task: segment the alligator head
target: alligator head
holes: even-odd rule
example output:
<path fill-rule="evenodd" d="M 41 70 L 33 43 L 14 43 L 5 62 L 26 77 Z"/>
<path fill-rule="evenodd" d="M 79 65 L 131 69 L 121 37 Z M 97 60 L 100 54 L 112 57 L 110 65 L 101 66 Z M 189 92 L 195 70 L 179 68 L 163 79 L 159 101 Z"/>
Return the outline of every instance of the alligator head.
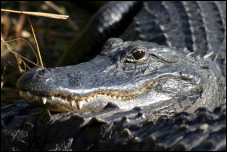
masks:
<path fill-rule="evenodd" d="M 197 107 L 202 106 L 215 106 L 219 97 L 213 95 L 219 91 L 219 84 L 217 80 L 217 71 L 215 66 L 208 60 L 202 59 L 198 57 L 194 58 L 192 54 L 187 51 L 180 51 L 173 48 L 158 45 L 154 43 L 142 41 L 130 41 L 124 42 L 120 39 L 114 38 L 110 38 L 106 43 L 101 53 L 93 59 L 88 62 L 81 63 L 73 66 L 60 67 L 43 69 L 35 68 L 23 74 L 18 81 L 17 86 L 20 91 L 20 95 L 31 104 L 45 108 L 51 111 L 92 111 L 101 110 L 107 103 L 111 102 L 116 105 L 121 109 L 130 109 L 137 106 L 141 106 L 154 105 L 165 102 L 174 103 L 176 107 L 184 107 L 190 108 L 193 104 Z"/>

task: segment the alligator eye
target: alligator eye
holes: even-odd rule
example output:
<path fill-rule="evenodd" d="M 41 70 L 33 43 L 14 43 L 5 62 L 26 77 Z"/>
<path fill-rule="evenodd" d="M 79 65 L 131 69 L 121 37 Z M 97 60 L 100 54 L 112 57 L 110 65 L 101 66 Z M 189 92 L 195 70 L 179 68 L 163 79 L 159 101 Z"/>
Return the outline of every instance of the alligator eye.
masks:
<path fill-rule="evenodd" d="M 145 55 L 145 51 L 143 50 L 137 50 L 127 55 L 127 61 L 132 62 L 142 62 Z"/>
<path fill-rule="evenodd" d="M 145 56 L 145 52 L 140 50 L 138 51 L 136 51 L 132 53 L 132 56 L 137 60 L 138 60 L 144 57 Z"/>

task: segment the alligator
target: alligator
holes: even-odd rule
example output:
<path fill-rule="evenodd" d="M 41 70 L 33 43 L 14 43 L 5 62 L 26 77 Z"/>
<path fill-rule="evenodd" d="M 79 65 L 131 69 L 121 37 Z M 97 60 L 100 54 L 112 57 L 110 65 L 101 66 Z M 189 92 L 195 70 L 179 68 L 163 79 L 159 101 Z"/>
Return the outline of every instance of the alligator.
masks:
<path fill-rule="evenodd" d="M 75 65 L 44 69 L 34 68 L 23 74 L 17 83 L 20 94 L 28 103 L 22 100 L 10 105 L 2 105 L 1 130 L 2 139 L 1 146 L 3 150 L 226 150 L 226 97 L 225 66 L 226 27 L 225 23 L 226 2 L 177 2 L 111 2 L 101 8 L 91 20 L 80 39 L 77 40 L 76 48 L 84 49 L 84 52 L 74 51 L 67 52 L 67 58 L 63 64 L 68 64 L 73 55 L 82 58 L 88 53 L 95 57 L 88 61 Z M 84 39 L 88 39 L 90 36 L 89 45 L 80 42 Z M 79 59 L 74 59 L 71 63 L 77 63 Z"/>

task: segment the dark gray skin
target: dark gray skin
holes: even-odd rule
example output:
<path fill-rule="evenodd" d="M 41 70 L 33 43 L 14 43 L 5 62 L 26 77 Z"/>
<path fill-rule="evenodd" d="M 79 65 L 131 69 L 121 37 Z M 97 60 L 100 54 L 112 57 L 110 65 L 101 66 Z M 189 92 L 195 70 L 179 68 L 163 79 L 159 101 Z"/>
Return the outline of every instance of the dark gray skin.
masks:
<path fill-rule="evenodd" d="M 96 57 L 88 62 L 83 63 L 73 66 L 50 68 L 42 70 L 41 68 L 31 70 L 22 75 L 17 84 L 18 88 L 23 91 L 22 96 L 30 103 L 47 109 L 51 111 L 63 112 L 66 111 L 96 111 L 100 110 L 110 102 L 114 103 L 121 109 L 131 109 L 138 106 L 147 106 L 159 102 L 171 101 L 175 108 L 175 112 L 185 111 L 192 112 L 199 107 L 207 107 L 212 109 L 220 104 L 224 100 L 223 80 L 221 72 L 210 59 L 202 59 L 198 57 L 193 57 L 193 54 L 185 51 L 158 45 L 154 43 L 141 41 L 132 41 L 124 42 L 120 39 L 112 38 L 107 41 L 101 53 Z M 44 104 L 41 97 L 47 97 L 46 103 Z M 84 102 L 82 107 L 78 108 L 81 101 Z M 76 102 L 73 106 L 72 101 Z M 213 94 L 217 94 L 215 97 Z M 195 97 L 192 99 L 188 98 Z"/>
<path fill-rule="evenodd" d="M 124 40 L 140 39 L 154 42 L 164 45 L 168 45 L 173 50 L 163 49 L 143 41 L 144 44 L 129 42 L 122 44 L 121 40 L 114 40 L 106 44 L 101 54 L 91 61 L 74 66 L 42 70 L 32 70 L 24 74 L 19 80 L 17 85 L 20 90 L 24 91 L 19 94 L 29 102 L 53 111 L 74 111 L 83 110 L 82 104 L 85 110 L 89 109 L 93 111 L 99 110 L 109 102 L 117 103 L 121 109 L 138 106 L 151 104 L 164 100 L 168 101 L 176 98 L 180 98 L 191 94 L 187 88 L 194 90 L 196 95 L 201 94 L 201 102 L 197 96 L 191 102 L 200 101 L 195 107 L 203 106 L 212 108 L 224 101 L 225 81 L 220 72 L 225 73 L 225 49 L 226 39 L 224 31 L 225 29 L 225 9 L 221 2 L 146 2 L 139 13 L 135 16 L 131 24 L 123 33 L 120 37 Z M 100 45 L 109 36 L 113 36 L 110 31 L 117 33 L 117 29 L 121 24 L 125 24 L 124 20 L 129 17 L 126 10 L 131 10 L 135 12 L 141 4 L 130 2 L 124 2 L 118 3 L 112 2 L 103 7 L 90 22 L 83 33 L 86 37 L 82 36 L 78 41 L 76 51 L 71 51 L 68 56 L 67 61 L 73 56 L 81 56 L 81 52 L 88 53 L 90 49 L 86 46 L 93 46 L 93 43 L 85 41 L 88 37 L 96 37 L 94 43 L 98 40 Z M 96 103 L 90 98 L 99 94 L 110 96 L 114 98 L 121 97 L 122 102 L 113 101 L 109 98 L 105 98 Z M 130 49 L 129 45 L 139 49 L 144 55 L 140 61 L 133 61 L 133 55 L 128 55 L 137 49 Z M 212 17 L 212 21 L 208 16 L 211 11 L 215 14 L 219 13 L 219 18 Z M 157 81 L 160 85 L 159 87 L 164 91 L 159 91 L 155 87 Z M 168 78 L 160 81 L 161 75 L 168 75 Z M 194 54 L 188 54 L 187 50 L 194 51 Z M 83 51 L 79 51 L 77 47 L 84 49 Z M 114 19 L 108 16 L 116 16 Z M 208 58 L 210 58 L 211 62 L 207 62 Z M 196 12 L 199 8 L 201 13 Z M 89 98 L 93 101 L 88 103 Z M 157 61 L 151 59 L 156 57 Z M 177 79 L 183 79 L 183 81 L 178 81 Z M 101 33 L 98 37 L 96 33 Z M 153 52 L 148 51 L 153 48 Z M 163 50 L 168 50 L 164 54 Z M 56 96 L 60 98 L 52 99 Z M 206 37 L 201 39 L 204 34 Z M 94 32 L 90 31 L 95 28 Z M 153 85 L 149 84 L 155 82 Z M 159 95 L 161 97 L 154 97 Z M 174 87 L 179 89 L 173 89 Z M 79 101 L 82 101 L 80 105 Z"/>
<path fill-rule="evenodd" d="M 112 2 L 104 6 L 93 19 L 86 27 L 82 37 L 78 39 L 71 51 L 67 55 L 63 65 L 71 65 L 78 63 L 78 59 L 86 58 L 87 53 L 95 55 L 101 49 L 91 50 L 98 40 L 100 47 L 106 43 L 101 54 L 90 61 L 73 66 L 72 72 L 68 73 L 67 67 L 62 67 L 47 69 L 34 68 L 23 75 L 18 82 L 18 87 L 24 91 L 29 91 L 38 98 L 38 102 L 32 103 L 39 106 L 32 106 L 23 100 L 10 105 L 2 105 L 1 110 L 1 150 L 137 150 L 219 150 L 226 151 L 226 100 L 225 96 L 226 38 L 226 2 L 194 2 L 190 1 L 180 2 L 172 2 L 168 1 L 162 2 Z M 75 102 L 73 107 L 69 100 L 76 95 L 78 100 L 92 93 L 101 92 L 105 89 L 109 89 L 116 94 L 129 94 L 138 89 L 142 93 L 125 101 L 103 96 L 99 96 L 80 107 Z M 34 100 L 28 92 L 19 93 L 30 103 Z M 45 105 L 37 95 L 45 97 L 55 95 L 55 102 L 50 102 L 51 97 L 47 98 L 46 104 L 44 100 Z M 124 20 L 130 16 L 133 20 L 125 22 L 130 24 L 126 29 L 117 23 L 125 24 Z M 57 109 L 63 111 L 70 110 L 70 112 L 55 113 L 48 111 Z M 149 81 L 155 82 L 141 90 Z M 106 42 L 109 37 L 119 37 L 123 39 L 110 39 Z M 63 102 L 59 96 L 70 99 Z M 137 55 L 133 55 L 134 49 L 138 49 Z M 74 93 L 66 88 L 73 88 Z M 164 100 L 160 101 L 159 94 Z M 131 15 L 136 12 L 135 17 Z M 112 18 L 111 15 L 119 17 Z M 129 105 L 124 103 L 131 102 Z M 117 48 L 125 48 L 121 50 Z M 136 61 L 133 57 L 140 61 Z"/>
<path fill-rule="evenodd" d="M 7 150 L 10 151 L 14 150 L 19 151 L 30 150 L 55 151 L 66 150 L 70 151 L 89 150 L 109 150 L 145 150 L 154 151 L 161 150 L 161 151 L 172 150 L 185 151 L 216 150 L 226 151 L 226 105 L 216 108 L 211 112 L 204 108 L 199 108 L 192 114 L 184 112 L 178 113 L 170 117 L 170 114 L 159 117 L 161 113 L 157 113 L 158 117 L 157 121 L 154 121 L 154 112 L 159 111 L 148 106 L 141 108 L 135 108 L 131 110 L 122 111 L 115 106 L 110 104 L 103 109 L 102 111 L 93 113 L 85 112 L 81 113 L 77 112 L 57 113 L 51 113 L 48 111 L 30 105 L 22 100 L 14 104 L 2 106 L 1 109 L 2 113 L 1 126 L 1 151 Z M 153 110 L 152 118 L 149 119 L 148 114 Z"/>

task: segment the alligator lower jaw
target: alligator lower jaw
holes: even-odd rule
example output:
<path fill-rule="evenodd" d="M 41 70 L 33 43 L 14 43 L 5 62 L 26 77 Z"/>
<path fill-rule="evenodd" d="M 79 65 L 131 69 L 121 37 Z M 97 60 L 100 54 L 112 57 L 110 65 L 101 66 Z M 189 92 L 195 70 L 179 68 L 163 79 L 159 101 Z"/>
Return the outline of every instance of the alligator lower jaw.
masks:
<path fill-rule="evenodd" d="M 44 108 L 51 111 L 62 112 L 71 111 L 91 111 L 88 109 L 83 109 L 81 108 L 85 105 L 91 104 L 93 99 L 94 99 L 99 96 L 102 96 L 108 99 L 108 98 L 119 101 L 129 100 L 137 97 L 137 96 L 150 89 L 151 87 L 155 82 L 156 81 L 150 81 L 146 86 L 142 88 L 135 92 L 127 93 L 122 93 L 115 91 L 101 91 L 94 93 L 89 94 L 91 95 L 80 97 L 76 96 L 72 97 L 69 98 L 66 94 L 57 93 L 44 96 L 34 94 L 28 91 L 26 91 L 20 90 L 19 93 L 21 97 L 31 104 L 34 105 Z"/>
<path fill-rule="evenodd" d="M 38 106 L 46 109 L 52 111 L 60 112 L 73 111 L 81 111 L 82 107 L 87 104 L 91 103 L 92 100 L 99 96 L 104 96 L 102 97 L 109 98 L 115 100 L 121 101 L 128 100 L 132 99 L 144 92 L 148 90 L 154 82 L 150 82 L 147 86 L 141 89 L 136 92 L 131 93 L 127 94 L 120 93 L 108 91 L 102 91 L 97 93 L 93 93 L 88 96 L 82 97 L 80 97 L 80 98 L 76 96 L 71 98 L 67 98 L 66 95 L 58 94 L 46 96 L 35 95 L 28 91 L 24 91 L 20 90 L 19 92 L 20 96 L 30 103 L 30 104 Z M 87 108 L 86 111 L 89 111 Z"/>
<path fill-rule="evenodd" d="M 129 95 L 131 96 L 118 96 L 105 93 L 96 93 L 91 95 L 87 97 L 83 97 L 79 99 L 80 98 L 75 97 L 70 99 L 64 98 L 66 97 L 57 96 L 51 95 L 53 96 L 41 96 L 35 95 L 31 93 L 28 91 L 24 91 L 20 90 L 19 92 L 20 96 L 30 103 L 32 104 L 36 102 L 43 103 L 41 104 L 45 105 L 52 102 L 52 103 L 56 102 L 56 104 L 63 103 L 61 104 L 66 104 L 71 106 L 75 106 L 79 109 L 80 109 L 84 106 L 83 105 L 89 102 L 93 99 L 99 96 L 103 96 L 114 99 L 115 100 L 128 100 L 133 98 L 137 95 L 133 94 Z M 47 108 L 50 109 L 52 108 Z M 40 102 L 41 101 L 43 102 Z"/>

